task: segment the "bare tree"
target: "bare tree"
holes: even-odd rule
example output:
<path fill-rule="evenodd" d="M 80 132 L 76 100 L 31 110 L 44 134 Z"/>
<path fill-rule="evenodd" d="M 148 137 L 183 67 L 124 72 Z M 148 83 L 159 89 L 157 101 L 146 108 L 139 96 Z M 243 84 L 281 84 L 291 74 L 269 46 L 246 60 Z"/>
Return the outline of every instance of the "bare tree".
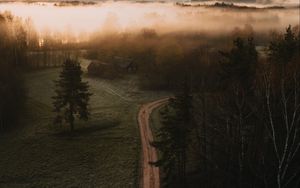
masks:
<path fill-rule="evenodd" d="M 265 99 L 268 118 L 267 125 L 274 150 L 276 157 L 276 163 L 277 167 L 276 174 L 277 187 L 280 188 L 288 187 L 293 180 L 299 175 L 300 169 L 295 169 L 291 167 L 296 158 L 300 145 L 300 131 L 299 133 L 300 127 L 299 125 L 300 121 L 300 114 L 299 107 L 300 109 L 299 92 L 299 76 L 295 70 L 292 77 L 289 81 L 287 78 L 281 78 L 278 92 L 275 91 L 272 81 L 272 71 L 265 71 L 264 76 Z"/>

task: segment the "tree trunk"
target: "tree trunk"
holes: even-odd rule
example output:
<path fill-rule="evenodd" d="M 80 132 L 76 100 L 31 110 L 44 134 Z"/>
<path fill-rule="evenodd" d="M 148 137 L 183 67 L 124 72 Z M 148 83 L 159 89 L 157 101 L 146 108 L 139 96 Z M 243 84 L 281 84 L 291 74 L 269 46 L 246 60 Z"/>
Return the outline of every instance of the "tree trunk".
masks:
<path fill-rule="evenodd" d="M 74 129 L 74 122 L 72 118 L 70 121 L 70 126 L 72 133 Z"/>
<path fill-rule="evenodd" d="M 206 96 L 203 93 L 202 100 L 202 107 L 203 105 L 202 112 L 203 113 L 202 116 L 203 134 L 203 151 L 205 158 L 204 156 L 203 164 L 204 166 L 203 167 L 205 172 L 207 172 L 207 163 L 206 158 L 208 157 L 207 154 L 207 149 L 206 145 L 207 143 L 206 126 L 206 105 L 205 101 L 206 102 L 204 97 Z"/>
<path fill-rule="evenodd" d="M 71 130 L 72 132 L 74 129 L 74 123 L 73 108 L 73 104 L 70 104 L 70 108 L 69 111 L 70 109 L 69 114 L 69 120 L 70 122 L 69 121 Z"/>

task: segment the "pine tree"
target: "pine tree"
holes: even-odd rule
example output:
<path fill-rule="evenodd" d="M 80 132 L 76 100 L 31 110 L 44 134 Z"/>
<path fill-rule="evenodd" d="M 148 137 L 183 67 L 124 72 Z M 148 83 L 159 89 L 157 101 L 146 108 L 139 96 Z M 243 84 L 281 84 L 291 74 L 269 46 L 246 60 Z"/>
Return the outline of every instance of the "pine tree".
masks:
<path fill-rule="evenodd" d="M 270 44 L 269 49 L 270 53 L 269 56 L 271 61 L 281 65 L 285 65 L 290 63 L 294 56 L 297 55 L 297 38 L 293 32 L 291 26 L 289 26 L 286 30 L 286 32 L 283 37 L 284 38 L 275 38 Z"/>
<path fill-rule="evenodd" d="M 88 106 L 89 99 L 92 94 L 88 92 L 89 87 L 87 83 L 82 81 L 81 77 L 83 73 L 80 65 L 78 61 L 67 58 L 63 64 L 63 69 L 59 76 L 59 80 L 55 81 L 56 87 L 56 91 L 55 89 L 56 96 L 53 97 L 54 101 L 53 103 L 54 107 L 54 110 L 57 114 L 55 118 L 55 123 L 60 124 L 64 122 L 64 121 L 70 125 L 71 131 L 75 130 L 74 129 L 74 125 L 75 115 L 77 115 L 79 119 L 87 120 L 89 115 Z"/>
<path fill-rule="evenodd" d="M 158 137 L 158 141 L 152 142 L 152 146 L 159 150 L 161 154 L 159 160 L 153 163 L 152 164 L 158 167 L 161 167 L 164 173 L 162 186 L 165 187 L 172 187 L 172 182 L 177 179 L 177 166 L 176 145 L 174 136 L 177 135 L 178 129 L 174 128 L 175 122 L 174 118 L 175 116 L 172 111 L 171 104 L 173 104 L 174 99 L 170 99 L 169 104 L 161 113 L 162 121 L 161 119 L 162 126 L 159 131 Z"/>
<path fill-rule="evenodd" d="M 192 97 L 190 93 L 190 89 L 188 84 L 184 81 L 182 92 L 174 98 L 170 99 L 169 104 L 161 114 L 162 116 L 162 127 L 160 128 L 158 137 L 159 137 L 158 141 L 152 143 L 152 145 L 158 149 L 161 153 L 161 158 L 152 164 L 157 166 L 162 167 L 165 174 L 164 179 L 164 187 L 175 187 L 172 183 L 176 183 L 176 186 L 181 187 L 187 187 L 186 180 L 187 147 L 188 147 L 189 134 L 192 128 L 193 128 L 192 123 Z"/>
<path fill-rule="evenodd" d="M 253 81 L 255 76 L 255 72 L 258 60 L 258 55 L 252 38 L 248 38 L 248 41 L 238 37 L 238 38 L 234 40 L 234 47 L 228 52 L 220 52 L 223 57 L 221 62 L 222 70 L 222 80 L 226 82 L 225 84 L 228 88 L 228 85 L 237 85 L 240 89 L 248 91 L 252 89 Z"/>
<path fill-rule="evenodd" d="M 224 134 L 225 142 L 219 144 L 220 147 L 225 150 L 222 165 L 224 169 L 228 170 L 228 174 L 232 174 L 236 177 L 234 181 L 238 187 L 245 187 L 246 182 L 244 181 L 248 175 L 250 170 L 248 161 L 247 160 L 249 149 L 255 136 L 253 133 L 257 128 L 253 122 L 255 121 L 255 109 L 259 108 L 251 101 L 255 101 L 255 77 L 258 64 L 258 55 L 252 38 L 248 38 L 247 41 L 241 38 L 237 38 L 234 42 L 233 48 L 228 52 L 220 52 L 223 57 L 223 61 L 221 61 L 222 74 L 221 82 L 224 82 L 224 86 L 225 90 L 222 94 L 224 98 L 220 104 L 220 108 L 224 115 L 222 118 L 222 122 L 226 122 L 224 127 L 225 136 Z"/>

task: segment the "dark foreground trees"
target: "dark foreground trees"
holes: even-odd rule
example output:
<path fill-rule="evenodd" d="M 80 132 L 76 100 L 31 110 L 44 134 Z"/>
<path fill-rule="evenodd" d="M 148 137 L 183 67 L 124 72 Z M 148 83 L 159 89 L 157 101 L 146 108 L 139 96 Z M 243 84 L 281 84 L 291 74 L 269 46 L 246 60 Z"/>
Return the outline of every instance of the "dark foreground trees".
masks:
<path fill-rule="evenodd" d="M 0 61 L 0 117 L 0 132 L 1 132 L 10 128 L 16 123 L 21 113 L 25 103 L 26 95 L 24 84 L 21 74 L 20 70 L 17 67 L 9 65 L 8 63 Z"/>
<path fill-rule="evenodd" d="M 187 183 L 183 184 L 175 183 L 180 187 L 186 187 L 247 188 L 255 187 L 260 188 L 270 187 L 285 188 L 300 187 L 300 83 L 300 50 L 299 35 L 289 27 L 284 35 L 279 35 L 269 44 L 269 58 L 258 57 L 253 38 L 246 39 L 236 38 L 231 50 L 221 53 L 221 62 L 219 66 L 209 65 L 207 67 L 213 66 L 218 69 L 217 74 L 204 77 L 201 83 L 210 83 L 210 79 L 218 78 L 217 86 L 198 87 L 202 90 L 195 90 L 189 94 L 195 96 L 189 101 L 184 101 L 177 98 L 171 102 L 166 111 L 162 113 L 163 123 L 160 133 L 160 140 L 154 144 L 161 152 L 161 159 L 158 163 L 164 173 L 173 175 L 171 179 L 167 179 L 169 184 L 182 180 L 186 177 Z M 186 137 L 184 144 L 186 170 L 184 175 L 175 170 L 179 169 L 178 160 L 177 141 Z M 180 121 L 187 106 L 190 106 L 191 120 L 195 120 L 196 128 L 186 129 L 189 131 L 183 131 L 181 125 L 188 125 L 189 120 Z M 174 105 L 176 100 L 178 105 Z"/>
<path fill-rule="evenodd" d="M 78 61 L 69 58 L 64 61 L 62 72 L 60 73 L 59 80 L 56 81 L 56 91 L 55 89 L 56 96 L 53 97 L 54 101 L 53 103 L 54 107 L 54 110 L 57 114 L 55 120 L 55 124 L 61 124 L 64 122 L 68 123 L 72 132 L 74 129 L 74 125 L 75 115 L 77 115 L 79 119 L 87 120 L 89 115 L 88 106 L 89 99 L 92 94 L 88 91 L 89 87 L 87 83 L 82 81 L 82 77 L 83 71 L 82 73 L 81 67 Z"/>
<path fill-rule="evenodd" d="M 208 92 L 205 102 L 210 105 L 205 109 L 208 116 L 205 120 L 207 125 L 206 134 L 207 138 L 205 143 L 199 143 L 207 146 L 207 152 L 200 151 L 199 156 L 200 161 L 208 161 L 207 169 L 199 166 L 204 183 L 204 187 L 279 187 L 298 187 L 300 182 L 300 168 L 299 159 L 300 155 L 299 108 L 299 53 L 299 40 L 289 27 L 284 35 L 280 35 L 269 45 L 269 59 L 262 59 L 258 63 L 257 54 L 252 40 L 245 40 L 237 39 L 232 50 L 228 53 L 222 53 L 225 58 L 221 67 L 220 85 L 223 86 L 214 93 Z M 204 181 L 210 179 L 219 181 Z M 202 104 L 193 104 L 197 106 Z"/>
<path fill-rule="evenodd" d="M 186 169 L 187 161 L 187 151 L 189 139 L 189 134 L 193 127 L 192 112 L 192 97 L 190 93 L 190 89 L 189 84 L 185 81 L 183 85 L 182 90 L 175 98 L 171 98 L 168 105 L 161 114 L 163 118 L 162 121 L 163 126 L 161 127 L 159 135 L 159 141 L 154 142 L 151 144 L 161 152 L 161 156 L 159 160 L 153 163 L 155 165 L 162 168 L 164 172 L 164 177 L 163 175 L 164 183 L 164 187 L 186 187 L 187 185 Z"/>
<path fill-rule="evenodd" d="M 300 187 L 300 110 L 299 112 L 300 103 L 299 99 L 300 95 L 300 73 L 299 75 L 300 67 L 300 36 L 293 32 L 290 25 L 287 29 L 285 34 L 279 39 L 274 39 L 270 45 L 270 63 L 266 66 L 262 76 L 263 78 L 263 97 L 265 100 L 265 113 L 266 117 L 265 124 L 266 128 L 269 132 L 268 143 L 272 150 L 273 158 L 269 161 L 274 164 L 272 174 L 272 178 L 278 188 L 289 187 Z"/>
<path fill-rule="evenodd" d="M 26 97 L 26 93 L 24 87 L 24 82 L 22 76 L 22 70 L 23 66 L 26 62 L 25 54 L 27 49 L 26 44 L 24 41 L 24 31 L 21 25 L 18 20 L 14 19 L 11 14 L 5 13 L 7 14 L 0 14 L 0 133 L 12 127 L 16 124 L 21 114 L 25 101 Z"/>

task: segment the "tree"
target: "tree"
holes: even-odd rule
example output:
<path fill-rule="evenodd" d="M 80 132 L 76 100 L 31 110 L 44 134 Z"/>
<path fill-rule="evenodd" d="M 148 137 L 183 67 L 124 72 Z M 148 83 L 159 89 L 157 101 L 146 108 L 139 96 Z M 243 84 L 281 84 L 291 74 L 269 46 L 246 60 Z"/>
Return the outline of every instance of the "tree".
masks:
<path fill-rule="evenodd" d="M 266 115 L 265 124 L 269 132 L 269 144 L 273 150 L 270 152 L 273 157 L 271 161 L 274 165 L 272 167 L 272 177 L 273 183 L 277 188 L 286 187 L 298 187 L 300 174 L 299 165 L 300 149 L 300 116 L 299 109 L 300 105 L 299 100 L 300 77 L 299 72 L 299 61 L 300 57 L 299 50 L 299 39 L 289 26 L 284 35 L 278 36 L 277 40 L 271 42 L 269 47 L 270 51 L 269 63 L 266 68 L 263 75 L 263 87 L 266 110 Z M 274 72 L 274 66 L 278 70 Z"/>
<path fill-rule="evenodd" d="M 233 85 L 231 86 L 237 87 L 241 90 L 248 92 L 252 90 L 253 82 L 255 76 L 255 72 L 258 60 L 258 55 L 252 38 L 248 38 L 248 41 L 238 37 L 238 38 L 234 40 L 234 47 L 228 52 L 220 52 L 223 57 L 221 64 L 223 70 L 221 74 L 222 74 L 223 78 L 222 79 L 226 82 L 225 86 Z"/>
<path fill-rule="evenodd" d="M 223 129 L 224 137 L 226 139 L 219 139 L 222 140 L 219 145 L 224 148 L 224 158 L 219 159 L 219 166 L 226 170 L 230 176 L 231 174 L 230 180 L 225 180 L 234 187 L 246 187 L 250 185 L 249 178 L 252 174 L 251 167 L 255 165 L 250 164 L 251 148 L 254 144 L 255 130 L 258 129 L 259 124 L 254 123 L 256 119 L 254 111 L 255 113 L 258 104 L 254 103 L 255 97 L 255 79 L 258 56 L 252 37 L 245 41 L 243 38 L 237 38 L 234 42 L 233 48 L 228 52 L 220 52 L 223 57 L 221 64 L 222 72 L 221 72 L 224 89 L 222 98 L 219 105 L 220 112 L 217 116 L 221 121 L 217 124 L 224 124 L 223 128 L 219 126 L 217 129 Z"/>
<path fill-rule="evenodd" d="M 187 150 L 188 146 L 189 134 L 193 127 L 192 124 L 192 97 L 190 93 L 190 89 L 188 84 L 185 80 L 183 87 L 182 92 L 174 98 L 170 99 L 169 104 L 161 114 L 162 116 L 162 126 L 159 131 L 159 140 L 151 144 L 158 149 L 161 153 L 161 158 L 152 164 L 157 166 L 162 167 L 165 174 L 164 179 L 165 187 L 187 187 L 186 176 Z M 171 184 L 176 182 L 176 185 Z"/>
<path fill-rule="evenodd" d="M 81 77 L 83 73 L 80 65 L 77 60 L 74 60 L 67 58 L 63 64 L 63 69 L 59 76 L 59 80 L 55 81 L 56 85 L 56 91 L 55 89 L 56 96 L 53 97 L 54 101 L 53 103 L 54 107 L 54 110 L 57 114 L 55 120 L 55 124 L 60 124 L 64 121 L 70 125 L 71 131 L 75 130 L 74 129 L 74 125 L 75 115 L 79 116 L 79 119 L 88 120 L 89 113 L 88 108 L 88 104 L 90 97 L 92 94 L 88 92 L 89 88 L 88 84 L 86 82 L 82 82 L 82 78 Z"/>
<path fill-rule="evenodd" d="M 286 33 L 282 37 L 281 35 L 274 39 L 270 44 L 269 49 L 270 53 L 269 56 L 271 61 L 282 66 L 287 64 L 291 62 L 295 55 L 296 54 L 300 52 L 298 51 L 297 53 L 297 40 L 295 34 L 292 30 L 292 27 L 290 26 L 286 29 Z"/>
<path fill-rule="evenodd" d="M 13 66 L 6 62 L 2 62 L 0 59 L 0 99 L 1 97 L 0 104 L 0 132 L 5 130 L 11 127 L 16 123 L 20 115 L 25 104 L 26 96 L 26 91 L 24 86 L 24 82 L 22 76 L 22 72 L 14 66 Z"/>
<path fill-rule="evenodd" d="M 293 80 L 288 84 L 286 77 L 282 78 L 280 90 L 274 89 L 274 83 L 272 81 L 270 70 L 265 72 L 264 77 L 265 97 L 266 115 L 267 119 L 265 120 L 265 124 L 269 131 L 269 144 L 273 149 L 272 155 L 274 156 L 271 161 L 274 165 L 273 170 L 273 181 L 278 188 L 285 187 L 293 187 L 299 179 L 300 175 L 299 163 L 298 161 L 300 154 L 300 119 L 299 106 L 300 108 L 299 97 L 299 76 L 297 70 L 293 74 Z M 293 88 L 289 88 L 291 84 Z"/>
<path fill-rule="evenodd" d="M 21 24 L 9 13 L 0 14 L 0 131 L 6 130 L 16 124 L 18 119 L 25 104 L 26 96 L 26 92 L 22 75 L 22 70 L 20 65 L 23 65 L 26 61 L 25 55 L 26 53 L 26 47 L 22 41 L 22 36 L 17 32 L 22 30 Z"/>

